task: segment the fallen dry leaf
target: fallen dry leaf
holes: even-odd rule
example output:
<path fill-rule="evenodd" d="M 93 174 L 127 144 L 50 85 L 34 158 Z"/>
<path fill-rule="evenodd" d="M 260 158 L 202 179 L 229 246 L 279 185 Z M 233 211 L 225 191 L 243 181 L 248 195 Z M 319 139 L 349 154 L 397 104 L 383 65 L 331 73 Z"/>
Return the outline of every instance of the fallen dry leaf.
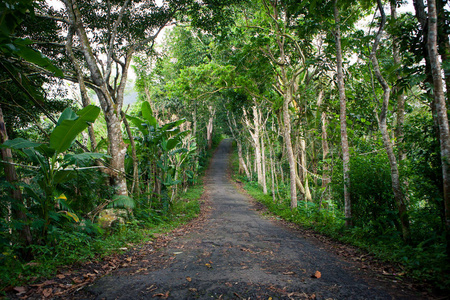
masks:
<path fill-rule="evenodd" d="M 84 281 L 82 279 L 75 277 L 71 279 L 73 280 L 72 281 L 77 284 L 81 283 Z"/>
<path fill-rule="evenodd" d="M 148 290 L 150 292 L 151 292 L 157 289 L 157 286 L 153 284 L 149 287 L 145 289 Z"/>
<path fill-rule="evenodd" d="M 206 263 L 205 266 L 209 268 L 213 268 L 212 267 L 210 263 Z"/>
<path fill-rule="evenodd" d="M 169 297 L 170 291 L 165 292 L 167 293 L 158 293 L 153 295 L 153 297 L 159 297 L 163 299 L 167 299 Z"/>
<path fill-rule="evenodd" d="M 48 280 L 44 282 L 39 284 L 32 284 L 29 286 L 37 287 L 41 287 L 54 284 L 57 283 L 53 280 Z"/>
<path fill-rule="evenodd" d="M 189 282 L 193 281 L 192 280 L 192 278 L 188 276 L 187 278 L 186 276 L 186 280 Z"/>
<path fill-rule="evenodd" d="M 17 292 L 16 295 L 19 296 L 25 293 L 26 293 L 27 290 L 26 287 L 20 286 L 18 287 L 14 287 L 13 290 Z"/>
<path fill-rule="evenodd" d="M 284 274 L 282 275 L 295 275 L 296 273 L 292 271 L 287 271 L 282 273 Z"/>
<path fill-rule="evenodd" d="M 317 271 L 312 275 L 310 276 L 313 278 L 318 278 L 316 279 L 321 278 L 321 272 Z"/>
<path fill-rule="evenodd" d="M 48 289 L 44 289 L 42 293 L 45 298 L 47 298 L 51 295 L 53 290 L 51 289 L 53 288 L 46 288 Z"/>
<path fill-rule="evenodd" d="M 189 288 L 189 291 L 193 292 L 197 292 L 197 289 L 195 288 Z"/>
<path fill-rule="evenodd" d="M 59 274 L 55 276 L 59 279 L 64 279 L 66 276 L 62 274 Z"/>

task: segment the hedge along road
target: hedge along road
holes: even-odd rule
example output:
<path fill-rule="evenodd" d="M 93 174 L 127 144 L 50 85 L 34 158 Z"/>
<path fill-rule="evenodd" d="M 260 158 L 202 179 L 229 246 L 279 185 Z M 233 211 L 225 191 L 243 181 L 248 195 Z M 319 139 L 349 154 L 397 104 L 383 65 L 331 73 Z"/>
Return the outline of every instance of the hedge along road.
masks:
<path fill-rule="evenodd" d="M 357 265 L 344 261 L 331 252 L 327 252 L 317 240 L 303 236 L 300 232 L 287 228 L 277 221 L 262 217 L 256 211 L 249 198 L 241 193 L 229 182 L 226 171 L 231 147 L 231 140 L 224 140 L 219 146 L 212 160 L 206 183 L 206 188 L 211 208 L 206 220 L 186 234 L 175 237 L 163 247 L 156 251 L 151 250 L 139 259 L 139 268 L 123 268 L 99 280 L 82 293 L 92 299 L 147 299 L 151 298 L 180 299 L 366 299 L 421 298 L 394 286 L 381 287 L 369 272 L 358 271 Z"/>

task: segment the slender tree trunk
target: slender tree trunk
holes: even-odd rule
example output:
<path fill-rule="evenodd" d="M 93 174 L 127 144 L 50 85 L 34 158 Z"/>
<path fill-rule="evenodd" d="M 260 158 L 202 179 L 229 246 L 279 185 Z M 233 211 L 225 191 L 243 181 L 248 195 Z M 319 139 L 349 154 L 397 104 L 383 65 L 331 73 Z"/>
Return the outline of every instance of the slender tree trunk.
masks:
<path fill-rule="evenodd" d="M 446 12 L 445 5 L 448 4 L 448 0 L 436 0 L 437 25 L 438 37 L 437 35 L 438 43 L 438 50 L 440 55 L 443 62 L 450 61 L 450 46 L 449 35 L 448 33 L 450 29 L 448 23 L 446 16 Z M 448 106 L 448 99 L 450 91 L 450 72 L 444 72 L 445 83 L 446 97 L 446 103 Z"/>
<path fill-rule="evenodd" d="M 323 191 L 320 198 L 319 209 L 322 207 L 322 201 L 324 197 L 327 201 L 329 198 L 329 193 L 327 193 L 327 186 L 331 181 L 329 172 L 330 170 L 329 165 L 327 162 L 329 151 L 328 139 L 327 132 L 327 119 L 325 111 L 322 110 L 320 113 L 321 127 L 321 132 L 322 154 L 323 169 L 322 176 L 322 187 Z M 323 97 L 323 93 L 322 89 L 319 93 L 317 105 L 319 109 L 322 104 Z"/>
<path fill-rule="evenodd" d="M 253 132 L 250 131 L 253 140 L 255 151 L 255 160 L 256 170 L 258 179 L 258 183 L 262 188 L 263 186 L 262 162 L 261 147 L 261 141 L 260 126 L 261 126 L 260 122 L 261 120 L 259 111 L 256 107 L 256 105 L 254 105 L 252 111 L 253 109 L 253 119 L 254 125 L 252 126 L 253 128 Z M 250 120 L 248 120 L 248 125 L 250 125 Z"/>
<path fill-rule="evenodd" d="M 247 146 L 246 156 L 247 164 L 249 171 L 253 170 L 252 169 L 252 164 L 250 158 L 250 152 Z M 249 172 L 250 175 L 249 180 L 252 180 L 253 174 L 252 172 Z"/>
<path fill-rule="evenodd" d="M 340 119 L 341 143 L 343 159 L 344 197 L 344 205 L 346 224 L 347 227 L 352 226 L 352 210 L 350 192 L 350 155 L 349 151 L 347 130 L 346 113 L 346 102 L 344 80 L 344 76 L 342 67 L 343 61 L 342 54 L 339 10 L 337 6 L 337 0 L 334 0 L 334 16 L 336 27 L 334 34 L 335 35 L 336 47 L 337 73 L 337 83 L 339 92 L 340 104 Z"/>
<path fill-rule="evenodd" d="M 390 163 L 392 187 L 397 207 L 402 228 L 402 236 L 405 241 L 409 241 L 410 237 L 409 228 L 409 220 L 404 196 L 401 187 L 399 171 L 391 139 L 388 132 L 387 123 L 387 116 L 390 94 L 390 87 L 382 75 L 380 70 L 376 53 L 384 28 L 386 18 L 381 0 L 377 0 L 379 10 L 382 18 L 379 30 L 375 39 L 370 56 L 372 63 L 375 76 L 383 89 L 383 97 L 382 108 L 379 120 L 379 125 L 382 136 L 385 149 Z"/>
<path fill-rule="evenodd" d="M 214 108 L 211 106 L 208 107 L 210 114 L 209 119 L 207 125 L 207 141 L 208 149 L 211 149 L 212 147 L 212 140 L 213 126 L 215 114 L 215 108 Z"/>
<path fill-rule="evenodd" d="M 272 197 L 274 204 L 276 201 L 276 197 L 275 178 L 275 172 L 274 153 L 274 144 L 272 143 L 270 143 L 270 137 L 267 131 L 266 132 L 266 137 L 268 142 L 269 140 L 269 157 L 270 167 L 271 185 Z"/>
<path fill-rule="evenodd" d="M 445 216 L 445 223 L 447 243 L 447 257 L 450 261 L 450 168 L 449 164 L 450 154 L 450 136 L 448 119 L 446 103 L 445 99 L 441 67 L 437 50 L 437 23 L 436 0 L 429 0 L 428 3 L 429 14 L 428 25 L 428 50 L 430 59 L 434 90 L 434 98 L 436 109 L 440 135 L 441 158 L 444 194 Z"/>
<path fill-rule="evenodd" d="M 87 90 L 83 76 L 83 73 L 79 63 L 74 54 L 72 45 L 73 41 L 73 35 L 76 28 L 72 26 L 70 27 L 66 43 L 66 50 L 74 66 L 76 74 L 83 107 L 90 105 L 91 103 Z M 91 147 L 91 151 L 95 150 L 97 146 L 94 130 L 93 124 L 88 125 L 88 131 Z"/>
<path fill-rule="evenodd" d="M 5 177 L 7 181 L 11 184 L 10 193 L 11 198 L 14 203 L 11 203 L 11 210 L 15 220 L 19 220 L 22 224 L 21 229 L 18 230 L 20 237 L 21 241 L 27 246 L 32 245 L 32 237 L 30 229 L 27 216 L 23 209 L 25 209 L 21 191 L 18 185 L 18 179 L 14 165 L 11 164 L 13 161 L 11 149 L 7 148 L 1 148 L 2 161 L 5 161 L 4 166 Z M 8 137 L 4 120 L 2 109 L 0 103 L 0 144 L 2 144 L 9 139 Z"/>
<path fill-rule="evenodd" d="M 306 166 L 307 165 L 306 154 L 306 142 L 305 138 L 301 137 L 300 138 L 300 170 L 304 184 L 304 194 L 305 206 L 307 201 L 312 201 L 312 198 L 309 186 L 308 174 Z"/>
<path fill-rule="evenodd" d="M 238 153 L 240 167 L 241 165 L 248 179 L 249 178 L 250 180 L 251 176 L 250 173 L 246 164 L 243 157 L 242 143 L 237 141 Z"/>
<path fill-rule="evenodd" d="M 295 160 L 291 139 L 291 123 L 289 109 L 289 105 L 292 101 L 292 92 L 288 85 L 283 102 L 282 111 L 283 122 L 282 123 L 282 130 L 285 142 L 286 149 L 290 172 L 290 200 L 292 209 L 297 207 L 297 191 L 296 187 L 297 173 L 296 175 L 297 164 Z"/>
<path fill-rule="evenodd" d="M 131 190 L 131 194 L 134 194 L 135 190 L 137 191 L 137 195 L 141 194 L 140 193 L 139 173 L 138 164 L 137 158 L 136 147 L 131 131 L 129 124 L 125 117 L 125 113 L 122 113 L 123 121 L 130 141 L 131 151 L 132 149 L 133 170 L 133 182 Z"/>
<path fill-rule="evenodd" d="M 422 48 L 423 56 L 425 59 L 425 74 L 426 76 L 424 80 L 425 88 L 427 96 L 429 100 L 434 99 L 433 89 L 428 88 L 427 86 L 433 86 L 433 78 L 431 70 L 431 65 L 429 52 L 428 45 L 428 18 L 423 0 L 413 0 L 417 20 L 418 20 L 421 26 L 422 32 Z M 440 135 L 439 122 L 437 116 L 436 102 L 433 100 L 429 104 L 433 119 L 433 130 L 435 134 L 435 137 L 440 145 Z M 443 226 L 445 227 L 446 220 L 445 215 L 445 207 L 444 203 L 440 206 L 441 214 L 440 214 Z M 443 186 L 440 186 L 440 192 L 443 198 L 444 198 Z"/>
<path fill-rule="evenodd" d="M 264 137 L 262 133 L 261 136 L 261 149 L 262 163 L 261 161 L 262 167 L 262 181 L 263 193 L 266 194 L 268 193 L 267 189 L 266 174 L 266 159 L 265 150 Z"/>
<path fill-rule="evenodd" d="M 237 146 L 238 150 L 239 166 L 239 173 L 241 174 L 242 170 L 244 171 L 248 179 L 250 179 L 250 173 L 244 160 L 242 147 L 242 143 L 240 137 L 238 133 L 236 135 L 235 131 L 237 131 L 237 124 L 235 119 L 233 113 L 231 113 L 231 118 L 229 112 L 227 112 L 227 119 L 229 128 L 234 140 L 236 141 Z"/>
<path fill-rule="evenodd" d="M 252 107 L 253 117 L 252 121 L 249 119 L 247 113 L 245 109 L 243 109 L 244 118 L 246 124 L 252 141 L 255 153 L 255 158 L 254 165 L 257 176 L 258 184 L 264 189 L 263 169 L 262 162 L 262 152 L 261 154 L 262 147 L 261 143 L 262 139 L 261 134 L 261 114 L 255 103 L 255 105 Z M 265 188 L 266 193 L 268 188 Z"/>
<path fill-rule="evenodd" d="M 403 93 L 400 92 L 398 88 L 393 89 L 393 93 L 397 95 L 397 121 L 395 133 L 395 137 L 398 145 L 398 163 L 400 164 L 405 158 L 406 160 L 406 155 L 403 149 L 402 142 L 403 144 L 403 129 L 405 110 L 405 100 L 406 98 Z M 392 37 L 393 58 L 396 65 L 400 65 L 401 61 L 398 38 L 395 36 Z M 396 22 L 397 16 L 396 3 L 390 1 L 391 17 L 392 22 Z M 397 75 L 397 81 L 401 80 L 401 75 Z"/>

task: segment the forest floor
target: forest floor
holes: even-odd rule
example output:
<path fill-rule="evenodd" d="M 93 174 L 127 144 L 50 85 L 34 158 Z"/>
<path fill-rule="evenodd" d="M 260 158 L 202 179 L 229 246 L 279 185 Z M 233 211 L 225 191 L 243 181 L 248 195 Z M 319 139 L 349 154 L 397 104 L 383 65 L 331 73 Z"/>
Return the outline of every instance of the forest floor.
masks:
<path fill-rule="evenodd" d="M 46 288 L 49 298 L 58 298 L 54 285 L 59 283 L 59 297 L 64 299 L 252 299 L 429 299 L 433 296 L 419 291 L 417 285 L 399 279 L 394 268 L 376 261 L 355 249 L 327 239 L 306 230 L 296 228 L 267 214 L 261 204 L 255 203 L 230 181 L 227 170 L 232 141 L 224 140 L 219 146 L 212 160 L 210 169 L 205 179 L 206 187 L 203 212 L 199 218 L 169 234 L 159 235 L 156 240 L 102 263 L 94 263 L 80 268 L 78 286 L 71 277 L 70 291 L 61 283 L 64 274 L 45 284 L 35 285 L 35 291 L 41 298 Z M 28 298 L 34 298 L 28 290 Z M 70 274 L 77 273 L 70 269 Z"/>

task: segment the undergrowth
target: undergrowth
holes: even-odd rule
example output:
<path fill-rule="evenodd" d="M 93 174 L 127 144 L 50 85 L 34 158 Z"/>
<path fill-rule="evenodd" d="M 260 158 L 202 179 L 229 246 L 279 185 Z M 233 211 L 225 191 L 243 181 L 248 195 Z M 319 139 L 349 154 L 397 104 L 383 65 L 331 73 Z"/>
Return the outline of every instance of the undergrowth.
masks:
<path fill-rule="evenodd" d="M 53 276 L 60 267 L 99 259 L 112 254 L 121 252 L 132 244 L 139 244 L 153 239 L 155 233 L 163 233 L 168 232 L 184 224 L 198 216 L 200 212 L 200 204 L 199 200 L 203 192 L 203 184 L 201 180 L 197 185 L 190 187 L 175 200 L 168 213 L 154 212 L 146 219 L 139 215 L 139 211 L 123 224 L 119 224 L 107 230 L 100 229 L 98 225 L 85 221 L 83 225 L 75 227 L 70 230 L 64 230 L 60 228 L 54 228 L 50 235 L 55 242 L 42 245 L 32 245 L 31 250 L 35 259 L 31 260 L 20 259 L 17 254 L 19 249 L 11 248 L 0 254 L 0 292 L 9 286 L 17 286 L 27 283 L 31 283 L 44 278 Z"/>

